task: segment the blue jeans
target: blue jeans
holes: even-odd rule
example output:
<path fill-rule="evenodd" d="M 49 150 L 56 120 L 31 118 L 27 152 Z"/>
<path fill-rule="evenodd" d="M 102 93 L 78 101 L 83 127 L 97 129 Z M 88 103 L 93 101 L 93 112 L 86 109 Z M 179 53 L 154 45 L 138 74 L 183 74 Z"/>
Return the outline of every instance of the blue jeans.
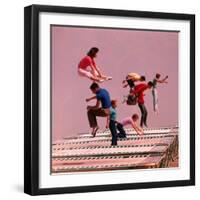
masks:
<path fill-rule="evenodd" d="M 117 133 L 116 126 L 116 122 L 112 120 L 110 120 L 109 127 L 110 131 L 112 135 L 112 141 L 111 145 L 117 145 Z"/>
<path fill-rule="evenodd" d="M 119 131 L 118 136 L 120 138 L 126 138 L 126 133 L 124 129 L 122 124 L 118 123 L 117 124 L 117 130 Z"/>

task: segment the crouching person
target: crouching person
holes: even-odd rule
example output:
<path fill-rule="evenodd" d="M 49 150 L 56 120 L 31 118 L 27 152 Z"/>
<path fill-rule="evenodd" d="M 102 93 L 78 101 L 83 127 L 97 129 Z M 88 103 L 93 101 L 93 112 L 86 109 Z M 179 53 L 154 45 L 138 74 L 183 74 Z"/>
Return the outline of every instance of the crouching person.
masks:
<path fill-rule="evenodd" d="M 119 123 L 117 124 L 117 128 L 119 132 L 118 135 L 119 138 L 126 138 L 126 133 L 124 129 L 124 127 L 129 125 L 135 130 L 138 135 L 143 135 L 144 133 L 143 134 L 143 130 L 139 125 L 138 127 L 137 122 L 139 118 L 140 117 L 136 114 L 133 114 L 132 117 L 128 117 L 124 119 Z"/>
<path fill-rule="evenodd" d="M 98 126 L 96 117 L 98 116 L 103 117 L 108 117 L 110 114 L 110 110 L 111 104 L 109 92 L 106 89 L 100 88 L 98 84 L 96 83 L 92 83 L 92 84 L 90 87 L 91 91 L 96 95 L 94 96 L 86 99 L 86 102 L 88 102 L 94 99 L 96 99 L 96 105 L 92 106 L 87 106 L 87 113 L 90 127 L 92 128 L 92 136 L 95 137 L 96 135 L 96 133 L 99 128 Z"/>

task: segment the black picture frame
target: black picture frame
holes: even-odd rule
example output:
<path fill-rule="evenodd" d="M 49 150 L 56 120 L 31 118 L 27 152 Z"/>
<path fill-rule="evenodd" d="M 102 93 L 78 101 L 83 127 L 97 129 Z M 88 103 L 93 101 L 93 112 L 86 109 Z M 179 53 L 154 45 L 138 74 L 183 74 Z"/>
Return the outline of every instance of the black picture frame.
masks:
<path fill-rule="evenodd" d="M 140 11 L 101 9 L 94 8 L 72 7 L 37 5 L 32 5 L 24 8 L 24 14 L 24 192 L 31 195 L 42 195 L 51 194 L 70 193 L 87 192 L 102 191 L 119 190 L 166 187 L 182 186 L 195 185 L 195 15 L 191 14 L 182 14 Z M 56 13 L 67 13 L 86 14 L 95 15 L 133 17 L 178 20 L 187 20 L 190 24 L 190 180 L 185 180 L 154 182 L 118 184 L 100 185 L 73 187 L 39 188 L 39 111 L 40 107 L 39 102 L 39 89 L 40 85 L 39 78 L 39 15 L 41 12 Z"/>

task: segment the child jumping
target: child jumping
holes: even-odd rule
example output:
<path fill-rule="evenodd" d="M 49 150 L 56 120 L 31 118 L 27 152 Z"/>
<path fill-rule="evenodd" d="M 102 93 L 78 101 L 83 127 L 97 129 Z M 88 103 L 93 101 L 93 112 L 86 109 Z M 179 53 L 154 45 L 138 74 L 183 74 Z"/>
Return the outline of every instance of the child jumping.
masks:
<path fill-rule="evenodd" d="M 108 76 L 102 75 L 102 74 L 94 59 L 97 57 L 97 52 L 98 54 L 99 50 L 97 47 L 92 47 L 94 48 L 91 48 L 85 57 L 79 62 L 78 69 L 78 74 L 81 76 L 86 77 L 93 81 L 98 82 L 103 82 L 105 80 L 110 80 L 113 78 Z"/>

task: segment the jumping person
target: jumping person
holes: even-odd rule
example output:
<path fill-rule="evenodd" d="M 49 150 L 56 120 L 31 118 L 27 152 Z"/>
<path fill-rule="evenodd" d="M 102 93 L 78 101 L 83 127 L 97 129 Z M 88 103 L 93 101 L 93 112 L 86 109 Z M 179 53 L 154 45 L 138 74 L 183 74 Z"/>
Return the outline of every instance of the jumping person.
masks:
<path fill-rule="evenodd" d="M 134 90 L 130 93 L 133 95 L 137 95 L 137 102 L 141 112 L 141 117 L 140 126 L 143 127 L 143 123 L 147 128 L 147 115 L 148 113 L 144 103 L 144 91 L 148 89 L 151 89 L 153 85 L 154 84 L 150 81 L 149 80 L 148 84 L 144 83 L 141 83 L 135 86 Z"/>
<path fill-rule="evenodd" d="M 103 82 L 105 80 L 111 80 L 112 78 L 113 77 L 109 77 L 104 75 L 103 76 L 99 68 L 96 64 L 95 59 L 97 56 L 98 51 L 99 53 L 99 49 L 96 47 L 92 47 L 84 58 L 79 62 L 78 69 L 78 74 L 81 76 L 87 77 L 93 81 L 99 82 Z"/>
<path fill-rule="evenodd" d="M 122 83 L 124 88 L 126 88 L 128 85 L 130 88 L 131 91 L 135 86 L 135 82 L 140 81 L 145 81 L 145 76 L 140 76 L 139 74 L 135 73 L 129 73 L 126 77 L 125 81 L 124 79 Z"/>
<path fill-rule="evenodd" d="M 146 80 L 145 76 L 140 76 L 139 74 L 135 73 L 129 73 L 126 78 L 127 79 L 122 82 L 124 88 L 128 86 L 129 86 L 130 90 L 128 95 L 124 96 L 124 98 L 122 102 L 123 103 L 125 103 L 126 101 L 127 105 L 135 105 L 136 103 L 136 97 L 132 95 L 130 95 L 131 91 L 133 90 L 135 86 L 135 82 L 139 81 L 142 82 Z"/>
<path fill-rule="evenodd" d="M 106 117 L 110 114 L 110 110 L 111 104 L 109 92 L 105 89 L 100 88 L 98 84 L 96 83 L 92 83 L 92 84 L 90 87 L 91 91 L 96 95 L 94 96 L 86 99 L 86 102 L 88 102 L 94 99 L 96 99 L 96 105 L 94 106 L 87 106 L 87 113 L 90 127 L 92 128 L 92 135 L 94 138 L 98 129 L 99 129 L 96 118 L 98 116 L 102 117 Z M 100 103 L 101 105 L 103 107 L 100 107 Z"/>
<path fill-rule="evenodd" d="M 169 83 L 166 81 L 168 78 L 168 76 L 165 76 L 165 78 L 161 80 L 160 79 L 161 75 L 158 73 L 156 73 L 155 77 L 152 82 L 153 82 L 152 94 L 153 96 L 153 109 L 155 113 L 158 113 L 158 98 L 157 87 L 157 83 Z"/>
<path fill-rule="evenodd" d="M 117 114 L 116 108 L 117 106 L 117 100 L 112 100 L 111 103 L 110 111 L 110 115 L 108 115 L 107 120 L 106 128 L 109 128 L 111 133 L 112 137 L 111 145 L 117 145 L 117 133 L 116 126 L 117 120 L 116 122 Z"/>
<path fill-rule="evenodd" d="M 139 118 L 140 117 L 136 114 L 133 114 L 132 117 L 128 117 L 124 119 L 120 122 L 117 123 L 117 128 L 119 132 L 118 135 L 119 138 L 124 138 L 126 137 L 126 133 L 124 129 L 124 126 L 132 125 L 130 126 L 135 130 L 138 135 L 143 135 L 144 133 L 142 128 L 137 125 L 137 123 L 136 123 Z"/>

